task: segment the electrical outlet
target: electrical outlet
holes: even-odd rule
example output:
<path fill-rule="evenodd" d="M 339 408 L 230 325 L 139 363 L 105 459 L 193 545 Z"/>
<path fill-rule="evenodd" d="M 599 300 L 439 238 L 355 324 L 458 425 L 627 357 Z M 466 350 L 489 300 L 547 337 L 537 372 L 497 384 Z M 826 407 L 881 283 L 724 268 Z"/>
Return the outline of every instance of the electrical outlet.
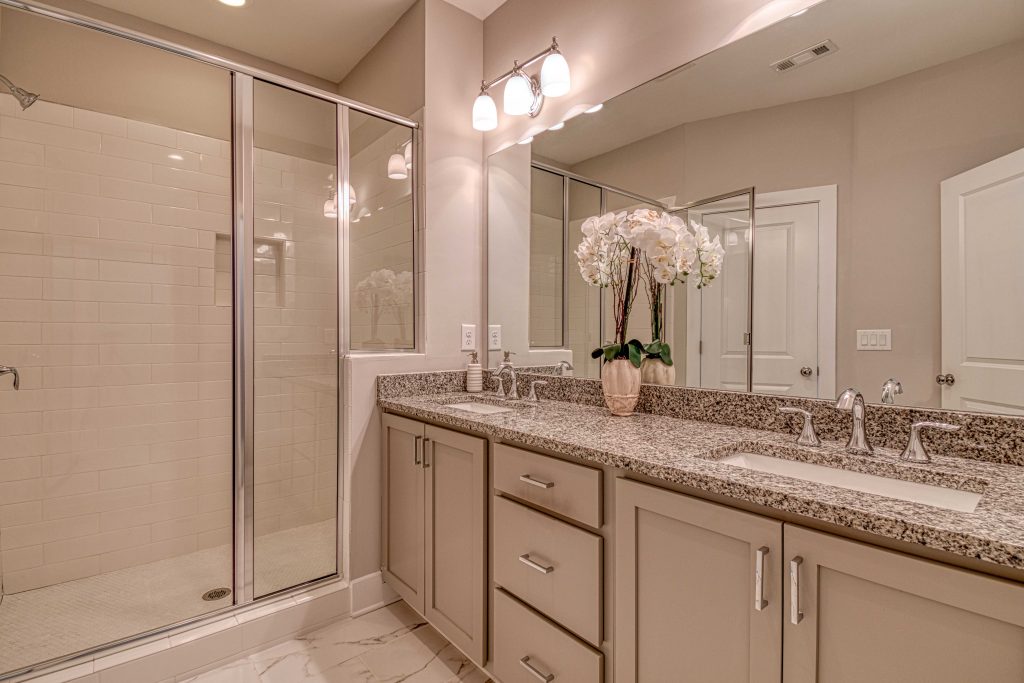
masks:
<path fill-rule="evenodd" d="M 891 329 L 874 329 L 868 330 L 856 330 L 856 348 L 860 351 L 892 351 L 892 334 Z"/>
<path fill-rule="evenodd" d="M 502 347 L 501 332 L 501 325 L 489 325 L 488 332 L 488 351 L 500 351 Z"/>
<path fill-rule="evenodd" d="M 472 351 L 476 350 L 476 324 L 461 324 L 461 351 Z"/>

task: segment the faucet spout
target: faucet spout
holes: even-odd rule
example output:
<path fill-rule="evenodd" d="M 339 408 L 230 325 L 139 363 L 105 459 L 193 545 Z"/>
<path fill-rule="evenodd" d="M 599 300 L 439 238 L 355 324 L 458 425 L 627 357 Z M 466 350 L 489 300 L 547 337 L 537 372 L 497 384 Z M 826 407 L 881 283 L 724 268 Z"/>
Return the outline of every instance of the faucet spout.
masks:
<path fill-rule="evenodd" d="M 847 444 L 847 450 L 852 453 L 863 454 L 873 454 L 873 449 L 867 437 L 865 428 L 866 408 L 864 399 L 861 393 L 853 388 L 847 388 L 838 396 L 835 406 L 837 410 L 852 413 L 853 421 L 851 436 Z"/>

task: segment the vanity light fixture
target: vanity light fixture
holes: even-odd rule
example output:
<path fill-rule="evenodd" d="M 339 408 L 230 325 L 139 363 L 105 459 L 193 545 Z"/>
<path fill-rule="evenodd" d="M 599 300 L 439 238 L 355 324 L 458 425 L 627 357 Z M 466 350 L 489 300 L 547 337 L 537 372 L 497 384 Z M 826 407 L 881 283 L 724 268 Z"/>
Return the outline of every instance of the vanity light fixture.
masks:
<path fill-rule="evenodd" d="M 497 126 L 497 107 L 488 90 L 506 80 L 503 94 L 503 112 L 509 115 L 528 115 L 533 118 L 539 114 L 545 97 L 558 97 L 567 93 L 571 86 L 571 81 L 568 63 L 560 52 L 556 36 L 549 47 L 520 64 L 518 60 L 514 61 L 512 69 L 491 81 L 482 81 L 480 93 L 474 102 L 472 114 L 473 128 L 480 131 L 494 130 Z M 543 59 L 540 80 L 526 73 L 525 69 Z"/>
<path fill-rule="evenodd" d="M 324 202 L 323 211 L 324 218 L 338 218 L 338 203 L 333 189 L 330 190 L 328 199 Z"/>
<path fill-rule="evenodd" d="M 394 153 L 389 158 L 387 169 L 388 178 L 394 180 L 403 180 L 408 178 L 408 169 L 406 165 L 404 154 L 400 153 Z"/>
<path fill-rule="evenodd" d="M 587 109 L 583 112 L 589 114 L 596 113 L 602 110 L 604 105 L 603 103 L 599 103 Z"/>

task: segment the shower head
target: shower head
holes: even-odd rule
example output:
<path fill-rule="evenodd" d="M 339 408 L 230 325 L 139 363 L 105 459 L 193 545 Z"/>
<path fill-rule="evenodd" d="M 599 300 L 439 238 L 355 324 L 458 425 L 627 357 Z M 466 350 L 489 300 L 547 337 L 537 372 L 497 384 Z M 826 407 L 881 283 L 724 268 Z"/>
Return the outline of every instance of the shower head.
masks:
<path fill-rule="evenodd" d="M 0 73 L 0 81 L 18 101 L 23 110 L 28 108 L 38 99 L 39 95 L 28 91 L 17 86 Z"/>

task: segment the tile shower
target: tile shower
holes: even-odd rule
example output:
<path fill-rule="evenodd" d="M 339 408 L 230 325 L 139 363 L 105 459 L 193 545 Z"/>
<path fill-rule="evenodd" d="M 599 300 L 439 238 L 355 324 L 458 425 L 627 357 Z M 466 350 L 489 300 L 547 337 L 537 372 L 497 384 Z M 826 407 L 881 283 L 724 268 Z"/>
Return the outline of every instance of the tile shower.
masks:
<path fill-rule="evenodd" d="M 21 390 L 0 382 L 0 676 L 167 626 L 339 573 L 339 353 L 343 348 L 338 219 L 324 205 L 337 191 L 346 164 L 353 193 L 387 210 L 353 228 L 350 248 L 362 266 L 413 272 L 411 181 L 397 183 L 380 172 L 394 146 L 411 145 L 411 128 L 336 103 L 163 52 L 169 76 L 199 81 L 222 98 L 208 125 L 174 127 L 174 112 L 148 117 L 124 115 L 147 107 L 113 104 L 109 113 L 57 102 L 64 92 L 46 93 L 24 112 L 10 95 L 0 96 L 0 362 L 20 369 Z M 252 162 L 239 189 L 238 119 L 232 123 L 229 104 L 247 87 Z M 412 293 L 389 311 L 384 329 L 397 345 L 413 345 Z M 81 32 L 85 40 L 119 43 L 125 59 L 154 48 L 31 16 L 40 31 Z M 348 116 L 364 124 L 358 155 L 339 167 L 339 143 L 345 150 Z M 249 382 L 247 447 L 239 446 L 238 386 Z M 233 220 L 240 194 L 248 194 L 252 214 L 241 227 Z M 239 372 L 237 349 L 249 343 L 249 375 Z M 359 342 L 365 310 L 354 315 L 353 345 Z M 243 321 L 249 325 L 248 340 L 239 336 Z M 13 26 L 5 7 L 3 31 Z M 17 68 L 0 60 L 0 71 Z"/>

